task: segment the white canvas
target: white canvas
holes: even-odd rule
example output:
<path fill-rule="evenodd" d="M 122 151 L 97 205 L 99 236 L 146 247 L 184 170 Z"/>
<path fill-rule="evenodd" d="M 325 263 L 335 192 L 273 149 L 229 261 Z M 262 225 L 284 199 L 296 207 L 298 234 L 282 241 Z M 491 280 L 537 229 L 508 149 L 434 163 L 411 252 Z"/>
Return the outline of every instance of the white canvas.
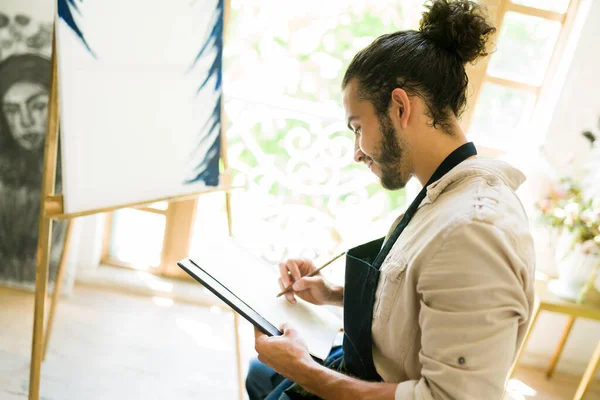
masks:
<path fill-rule="evenodd" d="M 197 181 L 197 167 L 213 146 L 209 169 L 212 176 L 218 175 L 218 158 L 220 127 L 220 114 L 214 115 L 221 93 L 215 77 L 210 78 L 203 89 L 199 90 L 215 60 L 220 58 L 218 47 L 210 38 L 211 31 L 221 16 L 218 9 L 223 0 L 105 0 L 101 1 L 61 0 L 69 9 L 82 38 L 61 18 L 57 18 L 58 62 L 63 171 L 63 188 L 65 212 L 72 213 L 186 194 L 201 190 L 209 182 Z M 194 60 L 207 40 L 210 44 L 195 65 Z"/>

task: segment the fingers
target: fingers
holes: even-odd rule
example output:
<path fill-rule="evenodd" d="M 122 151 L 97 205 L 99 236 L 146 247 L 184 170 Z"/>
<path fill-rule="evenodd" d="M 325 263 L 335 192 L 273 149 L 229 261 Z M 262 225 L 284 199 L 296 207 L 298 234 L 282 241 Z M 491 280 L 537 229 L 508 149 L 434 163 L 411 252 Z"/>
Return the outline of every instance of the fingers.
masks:
<path fill-rule="evenodd" d="M 254 327 L 254 333 L 255 339 L 263 339 L 261 338 L 266 337 L 266 335 L 260 331 L 257 327 Z"/>
<path fill-rule="evenodd" d="M 286 287 L 292 284 L 293 283 L 290 276 L 288 272 L 287 264 L 285 263 L 279 263 L 280 276 L 282 281 L 285 286 Z"/>
<path fill-rule="evenodd" d="M 303 259 L 289 259 L 279 264 L 280 272 L 282 277 L 287 276 L 295 280 L 297 280 L 304 276 L 309 274 L 316 269 L 315 265 L 311 260 Z"/>
<path fill-rule="evenodd" d="M 316 268 L 316 267 L 312 261 L 308 259 L 304 259 L 302 260 L 298 260 L 299 267 L 301 272 L 303 276 L 307 275 L 313 272 Z"/>
<path fill-rule="evenodd" d="M 285 292 L 284 296 L 288 302 L 292 303 L 290 304 L 295 304 L 296 302 L 293 291 L 291 291 L 286 293 Z M 281 291 L 284 291 L 286 288 L 283 283 L 282 280 L 281 276 L 278 280 L 278 281 Z"/>
<path fill-rule="evenodd" d="M 319 284 L 322 279 L 323 278 L 319 277 L 315 276 L 316 277 L 304 277 L 293 284 L 293 290 L 297 292 L 301 291 L 306 290 Z"/>
<path fill-rule="evenodd" d="M 287 336 L 288 337 L 297 335 L 297 333 L 296 329 L 289 325 L 288 323 L 285 323 L 280 326 L 280 330 L 283 332 L 283 336 Z"/>
<path fill-rule="evenodd" d="M 268 366 L 266 359 L 259 353 L 257 356 L 258 361 Z"/>
<path fill-rule="evenodd" d="M 308 260 L 298 260 L 290 259 L 279 264 L 280 275 L 279 284 L 282 291 L 284 290 L 296 282 L 302 282 L 303 278 L 308 280 L 297 287 L 294 285 L 294 291 L 299 291 L 304 290 L 314 285 L 319 278 L 308 278 L 306 277 L 302 278 L 303 275 L 307 275 L 315 268 L 313 263 Z M 286 299 L 290 304 L 295 304 L 296 300 L 293 292 L 291 291 L 285 294 Z"/>
<path fill-rule="evenodd" d="M 301 279 L 301 273 L 298 264 L 296 260 L 288 260 L 284 263 L 280 263 L 279 265 L 281 280 L 284 286 L 280 288 L 282 291 L 293 284 L 294 281 Z M 287 301 L 292 304 L 296 304 L 296 300 L 292 292 L 285 293 L 285 296 Z"/>
<path fill-rule="evenodd" d="M 294 281 L 296 281 L 302 278 L 302 275 L 299 268 L 299 263 L 295 260 L 288 260 L 286 264 L 288 269 L 290 272 Z"/>
<path fill-rule="evenodd" d="M 255 327 L 254 326 L 255 343 L 254 347 L 256 352 L 258 353 L 258 357 L 259 361 L 265 363 L 265 361 L 261 359 L 261 354 L 263 349 L 264 341 L 266 337 L 262 332 Z"/>

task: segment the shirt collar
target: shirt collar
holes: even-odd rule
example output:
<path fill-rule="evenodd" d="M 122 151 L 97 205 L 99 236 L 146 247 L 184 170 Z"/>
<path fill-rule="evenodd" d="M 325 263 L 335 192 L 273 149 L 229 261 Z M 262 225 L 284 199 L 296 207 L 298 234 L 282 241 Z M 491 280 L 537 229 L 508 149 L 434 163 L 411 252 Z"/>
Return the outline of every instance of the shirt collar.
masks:
<path fill-rule="evenodd" d="M 497 160 L 487 160 L 474 159 L 467 160 L 459 164 L 438 180 L 430 184 L 427 188 L 427 193 L 425 198 L 418 207 L 424 206 L 422 205 L 433 203 L 446 188 L 453 183 L 460 181 L 473 176 L 484 176 L 490 185 L 494 185 L 501 182 L 509 186 L 514 192 L 525 180 L 525 176 L 522 172 L 505 162 Z"/>

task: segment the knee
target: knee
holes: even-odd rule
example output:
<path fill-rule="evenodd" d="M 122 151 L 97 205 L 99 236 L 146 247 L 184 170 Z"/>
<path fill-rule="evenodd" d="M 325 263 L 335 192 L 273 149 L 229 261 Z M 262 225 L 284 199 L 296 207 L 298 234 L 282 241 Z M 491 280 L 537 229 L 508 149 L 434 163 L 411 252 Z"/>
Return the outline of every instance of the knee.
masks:
<path fill-rule="evenodd" d="M 251 400 L 258 399 L 263 399 L 272 389 L 271 377 L 273 372 L 270 368 L 256 359 L 250 361 L 247 377 L 246 375 L 246 388 Z"/>
<path fill-rule="evenodd" d="M 251 383 L 255 381 L 260 381 L 264 374 L 263 370 L 266 366 L 256 359 L 252 359 L 250 362 L 246 379 L 246 384 Z"/>

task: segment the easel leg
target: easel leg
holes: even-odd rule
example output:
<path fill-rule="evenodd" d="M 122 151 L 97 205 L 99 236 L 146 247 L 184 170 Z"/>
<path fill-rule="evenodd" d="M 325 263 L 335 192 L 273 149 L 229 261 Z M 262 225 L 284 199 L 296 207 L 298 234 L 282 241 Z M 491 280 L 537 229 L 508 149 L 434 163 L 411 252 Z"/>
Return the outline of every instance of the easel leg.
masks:
<path fill-rule="evenodd" d="M 534 310 L 533 309 L 532 319 L 524 338 L 521 346 L 518 351 L 512 366 L 507 375 L 509 379 L 512 377 L 522 355 L 533 330 L 535 324 L 540 314 L 541 308 L 538 302 L 536 302 Z"/>
<path fill-rule="evenodd" d="M 579 400 L 583 399 L 588 389 L 590 384 L 594 379 L 600 363 L 600 342 L 598 344 L 592 358 L 588 364 L 588 365 L 582 379 L 575 395 L 574 400 Z"/>
<path fill-rule="evenodd" d="M 45 304 L 47 292 L 47 288 L 49 265 L 49 252 L 51 241 L 52 220 L 42 216 L 40 224 L 37 254 L 36 279 L 36 287 L 34 311 L 34 321 L 32 351 L 31 359 L 29 397 L 30 400 L 39 400 L 40 388 L 41 366 L 43 351 L 44 322 L 45 318 Z"/>
<path fill-rule="evenodd" d="M 231 238 L 233 235 L 232 225 L 231 204 L 231 194 L 228 190 L 225 193 L 225 202 L 227 219 L 228 229 L 228 233 Z"/>
<path fill-rule="evenodd" d="M 43 353 L 43 345 L 45 314 L 50 253 L 52 236 L 52 220 L 46 216 L 46 211 L 47 198 L 53 195 L 55 189 L 56 169 L 58 149 L 58 101 L 57 78 L 56 43 L 53 33 L 51 66 L 52 70 L 50 80 L 47 132 L 44 149 L 44 162 L 42 186 L 40 204 L 40 212 L 36 266 L 36 286 L 34 312 L 34 324 L 33 331 L 29 389 L 29 400 L 38 400 L 40 393 L 41 366 Z"/>
<path fill-rule="evenodd" d="M 558 345 L 552 357 L 551 362 L 546 372 L 546 377 L 549 378 L 552 376 L 565 344 L 572 329 L 574 322 L 576 318 L 571 316 L 570 316 L 566 325 L 563 331 L 562 337 L 559 341 Z"/>
<path fill-rule="evenodd" d="M 244 381 L 243 372 L 241 360 L 241 346 L 239 330 L 239 315 L 235 312 L 233 312 L 234 318 L 234 331 L 235 339 L 236 357 L 238 385 L 239 400 L 244 400 L 244 395 L 245 388 Z"/>
<path fill-rule="evenodd" d="M 68 258 L 72 234 L 72 228 L 73 224 L 71 220 L 68 220 L 67 225 L 64 242 L 64 246 L 62 251 L 53 294 L 48 318 L 45 331 L 43 350 L 43 361 L 47 355 L 48 344 L 51 336 L 55 314 L 60 295 Z"/>

